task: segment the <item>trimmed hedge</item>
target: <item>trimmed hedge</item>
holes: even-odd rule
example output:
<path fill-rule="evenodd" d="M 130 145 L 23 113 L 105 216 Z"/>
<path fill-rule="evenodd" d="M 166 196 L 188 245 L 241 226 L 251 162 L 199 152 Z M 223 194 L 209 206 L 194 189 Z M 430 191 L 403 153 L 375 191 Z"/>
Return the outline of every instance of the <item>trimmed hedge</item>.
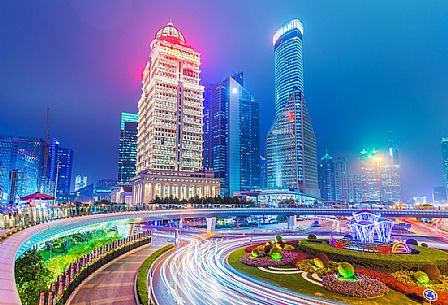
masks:
<path fill-rule="evenodd" d="M 393 272 L 403 270 L 411 270 L 416 271 L 429 262 L 435 265 L 444 272 L 448 270 L 448 253 L 440 250 L 416 246 L 413 246 L 421 252 L 417 254 L 385 254 L 360 252 L 352 250 L 344 249 L 333 247 L 326 243 L 319 244 L 303 240 L 300 245 L 301 250 L 312 256 L 316 255 L 318 253 L 325 253 L 331 260 L 341 262 L 349 262 L 356 266 L 360 266 L 378 271 L 389 272 Z"/>
<path fill-rule="evenodd" d="M 138 271 L 137 278 L 137 291 L 139 300 L 141 304 L 148 305 L 148 289 L 147 276 L 150 268 L 154 261 L 164 253 L 174 247 L 174 244 L 170 244 L 158 250 L 153 253 L 143 262 Z"/>

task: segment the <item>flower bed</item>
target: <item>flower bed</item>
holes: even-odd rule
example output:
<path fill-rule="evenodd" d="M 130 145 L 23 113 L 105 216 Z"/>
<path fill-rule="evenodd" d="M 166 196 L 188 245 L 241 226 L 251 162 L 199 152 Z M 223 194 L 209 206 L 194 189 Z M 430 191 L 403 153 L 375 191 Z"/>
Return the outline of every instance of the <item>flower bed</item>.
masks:
<path fill-rule="evenodd" d="M 322 283 L 325 288 L 330 291 L 351 297 L 364 298 L 366 299 L 380 297 L 384 295 L 388 292 L 387 286 L 377 279 L 372 279 L 367 277 L 359 276 L 358 280 L 354 281 L 344 280 L 339 280 L 336 275 L 332 274 L 328 274 L 322 278 Z"/>
<path fill-rule="evenodd" d="M 268 256 L 260 257 L 252 257 L 250 253 L 246 254 L 242 257 L 240 258 L 240 262 L 245 264 L 249 266 L 259 267 L 278 266 L 284 266 L 290 264 L 298 257 L 298 253 L 297 252 L 289 251 L 283 251 L 281 259 L 277 261 Z"/>
<path fill-rule="evenodd" d="M 254 244 L 246 247 L 244 250 L 246 253 L 250 253 L 255 249 L 260 248 L 265 246 L 265 243 L 261 243 L 257 244 Z M 295 248 L 297 248 L 298 242 L 298 240 L 291 240 L 293 241 L 288 241 L 284 243 L 290 245 L 291 245 Z"/>
<path fill-rule="evenodd" d="M 362 275 L 377 279 L 389 287 L 389 288 L 402 293 L 406 295 L 411 297 L 415 297 L 419 299 L 423 299 L 423 292 L 427 287 L 420 287 L 413 285 L 407 284 L 396 279 L 390 274 L 388 274 L 363 268 L 357 268 L 354 272 L 358 275 Z M 438 301 L 433 304 L 448 305 L 448 292 L 442 291 L 437 291 L 438 295 Z"/>
<path fill-rule="evenodd" d="M 313 256 L 318 253 L 324 253 L 332 260 L 342 262 L 349 262 L 355 265 L 373 269 L 374 270 L 388 272 L 393 272 L 403 270 L 418 270 L 425 264 L 430 262 L 438 267 L 443 272 L 448 270 L 448 253 L 436 249 L 414 246 L 416 248 L 420 251 L 420 253 L 411 255 L 407 254 L 391 254 L 369 253 L 355 251 L 333 247 L 326 243 L 317 244 L 306 241 L 301 241 L 300 246 L 301 250 Z"/>
<path fill-rule="evenodd" d="M 326 275 L 332 273 L 336 272 L 338 264 L 339 263 L 331 262 L 330 263 L 328 267 L 318 268 L 315 265 L 312 259 L 305 259 L 301 261 L 296 265 L 293 265 L 299 269 L 299 270 L 310 273 L 315 273 L 319 276 L 321 277 Z"/>
<path fill-rule="evenodd" d="M 292 261 L 291 265 L 294 267 L 297 267 L 298 265 L 302 260 L 309 259 L 309 255 L 307 253 L 303 252 L 299 251 L 301 252 L 296 252 L 296 258 Z"/>

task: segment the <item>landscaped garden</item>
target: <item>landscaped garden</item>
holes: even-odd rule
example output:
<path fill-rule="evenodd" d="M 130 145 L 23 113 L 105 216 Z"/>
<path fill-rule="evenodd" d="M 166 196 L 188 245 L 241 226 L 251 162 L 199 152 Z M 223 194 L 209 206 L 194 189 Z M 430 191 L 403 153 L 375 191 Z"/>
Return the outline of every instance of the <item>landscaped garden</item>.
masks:
<path fill-rule="evenodd" d="M 294 241 L 285 241 L 278 235 L 275 240 L 242 248 L 231 253 L 228 259 L 229 264 L 240 272 L 296 292 L 351 304 L 422 304 L 424 289 L 432 289 L 438 292 L 438 300 L 433 304 L 448 304 L 448 253 L 442 250 L 429 248 L 425 243 L 420 245 L 413 239 L 392 241 L 387 234 L 382 236 L 383 240 L 376 238 L 383 233 L 377 231 L 369 232 L 363 227 L 358 231 L 370 238 L 370 242 L 349 236 L 341 240 L 322 240 L 311 233 L 306 240 Z M 371 226 L 368 221 L 359 221 L 362 226 Z M 388 223 L 381 223 L 380 226 L 387 227 Z M 377 229 L 376 223 L 370 228 Z"/>
<path fill-rule="evenodd" d="M 15 271 L 16 285 L 18 289 L 19 295 L 23 304 L 37 304 L 39 293 L 46 290 L 52 282 L 58 279 L 58 275 L 63 274 L 66 269 L 70 267 L 71 264 L 94 250 L 121 239 L 117 231 L 98 230 L 96 231 L 89 231 L 59 238 L 52 241 L 39 250 L 35 249 L 30 249 L 16 260 Z"/>

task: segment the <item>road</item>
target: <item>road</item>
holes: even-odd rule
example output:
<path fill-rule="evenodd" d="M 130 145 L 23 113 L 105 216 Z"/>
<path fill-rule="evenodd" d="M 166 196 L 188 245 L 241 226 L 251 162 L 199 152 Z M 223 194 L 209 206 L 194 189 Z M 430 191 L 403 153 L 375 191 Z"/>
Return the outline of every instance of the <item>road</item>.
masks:
<path fill-rule="evenodd" d="M 144 248 L 133 253 L 119 258 L 114 262 L 102 270 L 96 273 L 81 286 L 76 292 L 69 305 L 131 305 L 136 304 L 134 298 L 134 281 L 139 267 L 148 256 L 161 247 L 167 245 L 166 238 L 153 238 L 152 244 L 148 247 Z"/>
<path fill-rule="evenodd" d="M 252 278 L 248 278 L 226 264 L 226 257 L 235 249 L 249 243 L 249 237 L 229 239 L 205 239 L 190 237 L 184 237 L 184 245 L 180 246 L 176 251 L 169 254 L 155 266 L 151 283 L 155 297 L 154 302 L 159 305 L 177 305 L 181 304 L 206 305 L 248 305 L 263 304 L 268 305 L 325 304 L 334 304 L 329 301 L 327 302 L 286 290 Z M 268 237 L 253 237 L 253 241 L 271 239 L 272 235 Z"/>

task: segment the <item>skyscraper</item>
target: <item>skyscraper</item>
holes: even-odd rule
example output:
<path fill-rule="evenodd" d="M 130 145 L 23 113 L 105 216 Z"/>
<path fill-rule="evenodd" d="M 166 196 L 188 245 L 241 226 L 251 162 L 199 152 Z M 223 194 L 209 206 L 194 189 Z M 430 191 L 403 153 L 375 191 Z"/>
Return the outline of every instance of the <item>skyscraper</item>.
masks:
<path fill-rule="evenodd" d="M 204 88 L 199 84 L 200 78 L 200 54 L 187 44 L 183 35 L 171 22 L 166 26 L 160 29 L 151 43 L 151 50 L 150 57 L 143 74 L 142 89 L 142 95 L 138 104 L 137 175 L 133 182 L 134 203 L 139 204 L 148 202 L 157 197 L 162 198 L 171 196 L 182 199 L 186 199 L 196 196 L 214 196 L 219 194 L 219 180 L 213 178 L 213 172 L 203 171 L 202 163 L 203 127 L 203 96 Z"/>
<path fill-rule="evenodd" d="M 299 20 L 295 19 L 287 23 L 276 32 L 273 39 L 274 49 L 275 93 L 275 104 L 276 116 L 272 126 L 268 133 L 266 141 L 266 156 L 267 188 L 295 188 L 304 193 L 319 197 L 317 167 L 317 144 L 309 112 L 304 98 L 303 85 L 302 40 L 303 27 Z"/>
<path fill-rule="evenodd" d="M 335 171 L 335 197 L 336 201 L 349 202 L 350 198 L 349 193 L 350 193 L 349 188 L 350 188 L 349 183 L 349 172 L 347 163 L 345 158 L 338 157 L 334 159 Z"/>
<path fill-rule="evenodd" d="M 335 165 L 331 156 L 327 152 L 321 159 L 318 169 L 319 186 L 321 198 L 324 201 L 336 201 L 336 190 L 335 169 Z"/>
<path fill-rule="evenodd" d="M 137 136 L 138 132 L 137 128 L 138 120 L 138 115 L 130 113 L 121 113 L 120 136 L 119 154 L 118 171 L 118 183 L 120 186 L 127 185 L 131 185 L 131 180 L 136 174 L 137 150 Z"/>
<path fill-rule="evenodd" d="M 2 195 L 0 196 L 5 204 L 7 200 L 11 204 L 17 202 L 20 197 L 36 192 L 38 189 L 39 180 L 41 176 L 43 164 L 43 155 L 44 141 L 40 139 L 21 137 L 5 136 L 7 137 L 0 137 L 0 151 L 1 183 Z"/>
<path fill-rule="evenodd" d="M 243 86 L 243 73 L 238 73 L 215 85 L 210 85 L 211 89 L 206 89 L 207 94 L 204 103 L 204 111 L 209 117 L 204 124 L 204 146 L 204 160 L 210 160 L 208 166 L 214 170 L 215 177 L 221 179 L 221 196 L 232 196 L 235 192 L 252 190 L 260 188 L 260 152 L 259 129 L 259 104 Z"/>
<path fill-rule="evenodd" d="M 363 149 L 360 154 L 361 172 L 362 194 L 362 202 L 370 202 L 374 201 L 378 202 L 382 201 L 381 198 L 381 193 L 380 166 L 382 159 L 378 155 L 378 150 L 374 149 L 370 151 Z"/>
<path fill-rule="evenodd" d="M 75 179 L 75 192 L 87 186 L 87 176 L 85 176 L 77 175 Z"/>
<path fill-rule="evenodd" d="M 401 200 L 401 179 L 399 158 L 398 151 L 392 144 L 391 142 L 386 152 L 381 157 L 381 164 L 380 173 L 381 183 L 382 201 L 388 203 L 397 202 Z"/>
<path fill-rule="evenodd" d="M 68 148 L 60 147 L 58 144 L 57 147 L 55 157 L 55 178 L 54 178 L 56 190 L 56 197 L 58 201 L 69 201 L 69 197 L 71 181 L 71 177 L 73 161 L 73 150 Z"/>
<path fill-rule="evenodd" d="M 445 180 L 445 184 L 448 194 L 448 137 L 444 137 L 441 141 L 442 154 L 443 166 Z"/>

